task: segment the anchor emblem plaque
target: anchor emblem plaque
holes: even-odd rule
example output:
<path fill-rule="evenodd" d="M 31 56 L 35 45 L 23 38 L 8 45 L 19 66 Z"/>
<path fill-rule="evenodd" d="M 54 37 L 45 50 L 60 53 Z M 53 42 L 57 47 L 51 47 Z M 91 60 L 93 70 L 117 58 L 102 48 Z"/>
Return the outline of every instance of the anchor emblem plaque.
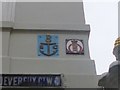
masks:
<path fill-rule="evenodd" d="M 38 56 L 59 56 L 59 52 L 58 43 L 58 36 L 56 35 L 38 35 Z"/>
<path fill-rule="evenodd" d="M 75 39 L 66 39 L 66 54 L 74 54 L 83 55 L 84 53 L 84 49 L 83 40 Z"/>

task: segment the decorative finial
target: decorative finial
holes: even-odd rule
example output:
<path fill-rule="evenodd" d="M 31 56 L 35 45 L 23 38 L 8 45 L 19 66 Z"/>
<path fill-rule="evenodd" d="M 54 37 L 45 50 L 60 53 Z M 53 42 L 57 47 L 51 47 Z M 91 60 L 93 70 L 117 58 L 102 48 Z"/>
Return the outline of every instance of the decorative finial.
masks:
<path fill-rule="evenodd" d="M 118 40 L 115 41 L 114 47 L 116 47 L 120 45 L 120 37 L 116 39 Z"/>
<path fill-rule="evenodd" d="M 120 37 L 118 39 L 117 37 L 117 41 L 116 39 L 114 46 L 113 53 L 115 55 L 116 59 L 116 60 L 120 61 Z"/>

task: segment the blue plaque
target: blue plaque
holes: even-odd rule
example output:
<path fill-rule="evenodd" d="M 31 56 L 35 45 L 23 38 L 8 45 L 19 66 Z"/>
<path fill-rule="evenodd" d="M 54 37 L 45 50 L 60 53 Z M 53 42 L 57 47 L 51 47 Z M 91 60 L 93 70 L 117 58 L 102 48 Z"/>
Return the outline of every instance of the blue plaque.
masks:
<path fill-rule="evenodd" d="M 58 43 L 58 36 L 56 35 L 38 35 L 38 44 L 37 48 L 38 52 L 38 56 L 59 56 L 59 52 Z"/>
<path fill-rule="evenodd" d="M 25 86 L 33 87 L 37 87 L 35 86 L 40 87 L 61 87 L 62 85 L 62 81 L 61 74 L 2 74 L 0 78 L 0 85 L 3 86 L 24 86 L 27 87 Z"/>

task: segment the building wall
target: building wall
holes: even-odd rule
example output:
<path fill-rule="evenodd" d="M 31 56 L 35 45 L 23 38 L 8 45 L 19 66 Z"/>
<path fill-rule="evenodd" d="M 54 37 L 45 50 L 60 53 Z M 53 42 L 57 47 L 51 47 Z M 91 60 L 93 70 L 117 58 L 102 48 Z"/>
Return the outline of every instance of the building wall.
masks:
<path fill-rule="evenodd" d="M 3 69 L 3 73 L 19 74 L 41 74 L 60 73 L 64 75 L 64 86 L 70 88 L 96 88 L 97 86 L 97 80 L 95 68 L 95 64 L 93 60 L 90 60 L 88 46 L 88 32 L 83 32 L 77 31 L 79 32 L 74 32 L 72 31 L 66 34 L 65 31 L 56 31 L 58 32 L 52 31 L 45 31 L 47 32 L 39 31 L 32 31 L 18 30 L 14 30 L 8 29 L 10 30 L 3 29 L 3 38 L 2 38 L 4 42 L 3 43 L 3 56 L 2 61 Z M 58 57 L 41 57 L 37 56 L 37 35 L 44 34 L 46 34 L 46 32 L 50 34 L 55 34 L 59 35 L 59 42 L 60 56 Z M 85 54 L 83 55 L 66 55 L 65 46 L 65 39 L 69 39 L 68 38 L 82 39 L 84 43 Z"/>
<path fill-rule="evenodd" d="M 28 29 L 37 28 L 47 28 L 46 25 L 50 25 L 48 26 L 54 25 L 55 28 L 55 25 L 62 25 L 64 27 L 66 25 L 73 25 L 71 26 L 78 25 L 82 25 L 80 24 L 84 25 L 85 23 L 84 13 L 83 9 L 83 5 L 82 3 L 72 2 L 73 3 L 67 2 L 46 2 L 48 3 L 44 2 L 28 2 L 24 3 L 26 2 L 22 2 L 20 3 L 16 3 L 15 16 L 15 23 L 14 28 L 18 28 L 22 29 L 23 27 L 25 29 L 30 28 Z"/>
<path fill-rule="evenodd" d="M 85 21 L 83 7 L 82 2 L 80 3 L 51 3 L 53 4 L 47 3 L 17 3 L 15 9 L 14 7 L 15 13 L 14 20 L 12 23 L 8 24 L 9 20 L 7 21 L 3 21 L 3 27 L 5 27 L 2 31 L 2 42 L 3 40 L 2 47 L 2 66 L 3 64 L 2 72 L 6 74 L 6 73 L 19 74 L 32 74 L 34 73 L 39 74 L 52 73 L 52 74 L 56 73 L 60 73 L 64 75 L 64 86 L 70 88 L 96 88 L 97 86 L 97 79 L 94 60 L 91 60 L 89 54 L 88 40 L 89 38 L 90 26 L 85 24 Z M 59 36 L 59 56 L 57 57 L 41 57 L 37 55 L 37 36 L 42 34 L 55 34 Z M 82 39 L 84 43 L 84 55 L 66 55 L 65 46 L 65 39 Z"/>
<path fill-rule="evenodd" d="M 13 57 L 17 57 L 30 58 L 39 58 L 48 59 L 52 58 L 57 59 L 73 59 L 73 58 L 77 60 L 80 59 L 78 60 L 86 59 L 90 59 L 89 55 L 88 40 L 88 36 L 89 38 L 88 32 L 83 32 L 71 31 L 67 32 L 69 31 L 58 31 L 54 30 L 54 31 L 47 30 L 41 31 L 42 30 L 35 31 L 31 31 L 19 30 L 15 30 L 11 32 L 11 36 L 10 39 L 11 39 L 10 44 L 10 48 L 9 55 Z M 39 57 L 37 54 L 37 39 L 38 35 L 42 35 L 42 34 L 44 35 L 49 34 L 53 35 L 57 35 L 59 36 L 58 40 L 59 46 L 59 56 L 57 57 L 47 57 L 49 56 L 43 57 Z M 67 55 L 66 52 L 66 45 L 64 44 L 66 44 L 65 40 L 68 39 L 78 39 L 83 40 L 84 46 L 84 53 L 86 54 L 82 55 Z"/>

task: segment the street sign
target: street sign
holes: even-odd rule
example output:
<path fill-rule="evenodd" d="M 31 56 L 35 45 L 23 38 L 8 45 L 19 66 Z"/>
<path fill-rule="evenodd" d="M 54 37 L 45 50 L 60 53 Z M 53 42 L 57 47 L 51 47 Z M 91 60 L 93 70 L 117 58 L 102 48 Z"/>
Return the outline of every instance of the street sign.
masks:
<path fill-rule="evenodd" d="M 62 85 L 62 79 L 61 74 L 2 74 L 0 77 L 0 85 L 3 86 L 27 86 L 32 87 L 36 86 L 41 87 L 61 87 Z"/>

